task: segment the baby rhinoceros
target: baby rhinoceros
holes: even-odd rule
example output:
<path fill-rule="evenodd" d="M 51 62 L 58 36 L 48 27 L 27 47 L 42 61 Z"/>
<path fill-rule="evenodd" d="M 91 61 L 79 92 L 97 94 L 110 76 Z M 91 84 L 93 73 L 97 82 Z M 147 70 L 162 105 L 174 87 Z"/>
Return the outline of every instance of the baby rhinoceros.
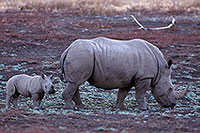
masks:
<path fill-rule="evenodd" d="M 22 95 L 26 97 L 31 97 L 32 101 L 33 99 L 34 109 L 38 109 L 42 100 L 44 96 L 44 94 L 54 94 L 55 92 L 54 87 L 51 80 L 53 76 L 54 75 L 48 76 L 47 76 L 43 74 L 42 73 L 40 77 L 39 75 L 31 76 L 24 74 L 20 74 L 22 75 L 16 75 L 11 78 L 7 81 L 6 88 L 6 110 L 10 108 L 10 103 L 13 103 L 14 107 L 17 107 L 18 109 L 17 102 L 17 97 L 18 99 L 19 95 Z"/>

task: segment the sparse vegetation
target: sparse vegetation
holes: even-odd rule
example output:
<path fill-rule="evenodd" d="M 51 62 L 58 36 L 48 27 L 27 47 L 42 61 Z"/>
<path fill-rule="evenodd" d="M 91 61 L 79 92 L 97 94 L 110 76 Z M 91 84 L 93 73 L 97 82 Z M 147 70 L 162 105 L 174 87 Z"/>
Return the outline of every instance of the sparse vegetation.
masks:
<path fill-rule="evenodd" d="M 121 11 L 126 11 L 134 6 L 131 0 L 122 0 L 124 1 L 118 0 L 3 0 L 0 5 L 0 9 L 4 10 L 11 9 L 22 10 L 20 9 L 37 10 L 42 10 L 40 9 L 56 11 L 61 10 L 67 10 L 70 8 L 76 10 L 77 10 L 81 13 L 94 14 L 108 14 L 112 12 Z"/>
<path fill-rule="evenodd" d="M 148 10 L 153 10 L 151 9 L 160 10 L 166 11 L 173 10 L 181 10 L 190 11 L 188 12 L 193 11 L 200 11 L 200 1 L 198 0 L 140 0 L 142 1 L 138 2 L 137 6 L 140 8 L 144 8 Z"/>
<path fill-rule="evenodd" d="M 110 14 L 114 12 L 122 11 L 126 11 L 130 9 L 143 10 L 141 9 L 152 10 L 161 10 L 163 11 L 176 10 L 195 11 L 200 11 L 200 1 L 198 0 L 146 0 L 1 0 L 0 3 L 0 10 L 7 10 L 11 9 L 18 10 L 25 10 L 23 9 L 30 10 L 49 10 L 53 11 L 64 10 L 69 10 L 69 8 L 73 10 L 78 10 L 79 12 L 80 13 L 97 15 L 106 14 Z"/>
<path fill-rule="evenodd" d="M 180 3 L 174 3 L 174 8 L 170 5 L 165 4 L 168 0 L 159 1 L 155 0 L 149 1 L 149 3 L 144 0 L 133 0 L 133 4 L 129 9 L 130 4 L 120 3 L 116 3 L 115 6 L 106 6 L 110 1 L 106 3 L 100 0 L 99 4 L 94 5 L 95 0 L 60 0 L 59 3 L 53 0 L 36 2 L 36 0 L 6 0 L 0 0 L 0 104 L 0 133 L 25 132 L 40 132 L 44 133 L 55 132 L 196 132 L 200 132 L 200 79 L 199 62 L 200 56 L 199 52 L 200 44 L 200 17 L 198 12 L 186 12 L 189 11 L 199 11 L 199 0 L 190 0 L 189 6 L 185 3 L 181 8 Z M 106 90 L 95 88 L 86 83 L 79 87 L 81 98 L 86 107 L 79 110 L 64 110 L 65 101 L 63 100 L 62 93 L 64 91 L 66 84 L 60 80 L 61 74 L 59 67 L 59 60 L 62 53 L 71 43 L 77 39 L 86 39 L 100 36 L 121 40 L 127 40 L 137 38 L 146 40 L 159 47 L 166 59 L 173 58 L 172 79 L 172 83 L 181 87 L 178 91 L 184 89 L 185 85 L 189 85 L 189 92 L 183 99 L 177 100 L 177 104 L 174 109 L 168 108 L 161 108 L 149 90 L 146 95 L 146 101 L 150 109 L 146 111 L 141 111 L 136 108 L 135 89 L 132 88 L 125 100 L 125 110 L 114 109 L 117 96 L 117 89 L 113 90 Z M 41 73 L 44 72 L 48 75 L 54 73 L 54 77 L 53 81 L 56 91 L 55 95 L 50 95 L 42 100 L 42 110 L 32 110 L 33 102 L 30 98 L 19 97 L 19 110 L 11 109 L 5 113 L 6 84 L 7 80 L 14 75 L 22 73 L 32 75 Z M 164 30 L 150 31 L 138 30 L 139 27 L 128 14 L 133 14 L 146 27 L 157 27 L 167 25 L 170 20 L 167 18 L 172 15 L 177 20 L 175 25 L 171 28 Z M 118 15 L 113 14 L 106 16 L 104 14 L 114 13 L 116 11 L 123 11 L 118 13 Z M 148 13 L 143 8 L 150 10 L 154 8 L 155 11 Z M 178 11 L 167 12 L 171 9 L 177 9 Z M 61 2 L 72 2 L 71 5 Z M 128 5 L 122 8 L 121 4 Z M 114 11 L 111 7 L 117 7 Z M 161 10 L 168 11 L 163 13 Z M 182 2 L 187 0 L 178 0 Z M 88 1 L 92 1 L 89 5 Z M 103 9 L 99 5 L 102 4 Z M 105 8 L 110 10 L 102 10 Z M 92 14 L 97 16 L 87 15 Z"/>

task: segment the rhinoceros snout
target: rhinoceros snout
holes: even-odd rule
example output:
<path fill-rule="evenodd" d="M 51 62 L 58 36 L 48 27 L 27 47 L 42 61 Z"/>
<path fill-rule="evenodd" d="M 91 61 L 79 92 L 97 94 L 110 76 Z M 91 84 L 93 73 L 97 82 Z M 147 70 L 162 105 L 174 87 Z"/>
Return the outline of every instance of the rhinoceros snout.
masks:
<path fill-rule="evenodd" d="M 162 105 L 162 107 L 167 108 L 174 108 L 176 105 L 176 103 L 172 103 L 169 105 Z"/>
<path fill-rule="evenodd" d="M 54 94 L 55 92 L 55 90 L 53 86 L 52 85 L 50 92 L 49 90 L 49 94 Z"/>
<path fill-rule="evenodd" d="M 172 108 L 174 108 L 176 105 L 176 103 L 171 103 L 170 106 Z"/>

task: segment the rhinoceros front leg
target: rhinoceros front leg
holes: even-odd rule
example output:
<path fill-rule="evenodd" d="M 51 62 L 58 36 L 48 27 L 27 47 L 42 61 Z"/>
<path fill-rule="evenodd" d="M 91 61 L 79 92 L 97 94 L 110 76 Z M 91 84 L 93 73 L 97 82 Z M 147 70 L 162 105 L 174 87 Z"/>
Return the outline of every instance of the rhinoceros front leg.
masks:
<path fill-rule="evenodd" d="M 145 102 L 144 100 L 146 91 L 150 88 L 151 80 L 147 79 L 139 81 L 138 82 L 136 85 L 136 100 L 138 104 L 138 109 L 143 110 L 147 110 L 148 108 L 148 107 Z"/>
<path fill-rule="evenodd" d="M 39 109 L 40 107 L 41 100 L 38 94 L 36 93 L 32 94 L 32 97 L 31 97 L 33 101 L 34 110 L 35 109 Z"/>
<path fill-rule="evenodd" d="M 74 106 L 72 100 L 73 99 L 75 94 L 78 87 L 79 86 L 74 85 L 76 84 L 71 83 L 67 83 L 66 87 L 63 93 L 62 94 L 63 97 L 66 103 L 64 108 L 67 109 L 74 109 Z M 74 98 L 77 100 L 78 103 L 77 97 Z"/>
<path fill-rule="evenodd" d="M 124 100 L 131 88 L 119 88 L 117 98 L 116 104 L 116 108 L 122 109 L 125 108 L 124 103 L 123 105 Z"/>
<path fill-rule="evenodd" d="M 84 105 L 81 100 L 80 96 L 79 89 L 77 88 L 75 93 L 73 97 L 74 98 L 72 98 L 75 103 L 77 108 L 83 108 L 84 106 Z"/>

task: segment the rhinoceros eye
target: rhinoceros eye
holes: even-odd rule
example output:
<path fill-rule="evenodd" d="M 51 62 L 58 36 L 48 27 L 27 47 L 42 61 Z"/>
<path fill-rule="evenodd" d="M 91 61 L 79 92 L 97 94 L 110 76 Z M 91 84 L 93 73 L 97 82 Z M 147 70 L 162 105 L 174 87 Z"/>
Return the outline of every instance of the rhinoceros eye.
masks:
<path fill-rule="evenodd" d="M 168 91 L 168 93 L 170 93 L 174 90 L 170 87 Z"/>

